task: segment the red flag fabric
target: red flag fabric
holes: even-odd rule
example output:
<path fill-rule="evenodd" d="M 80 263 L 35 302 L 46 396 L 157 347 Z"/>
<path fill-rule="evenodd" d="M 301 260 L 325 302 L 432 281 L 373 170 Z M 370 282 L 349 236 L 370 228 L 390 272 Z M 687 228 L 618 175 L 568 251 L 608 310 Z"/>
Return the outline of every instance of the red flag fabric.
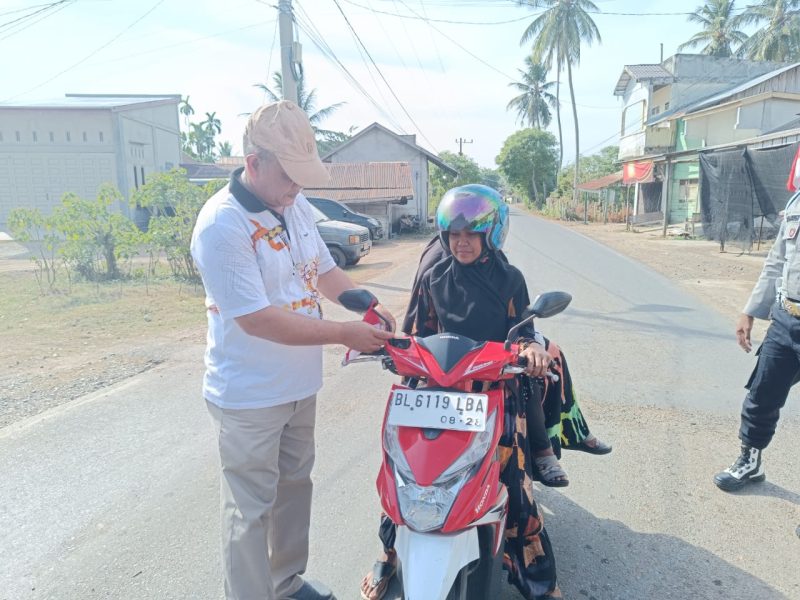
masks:
<path fill-rule="evenodd" d="M 800 144 L 798 144 L 798 149 L 792 164 L 787 184 L 788 191 L 793 192 L 800 190 Z"/>
<path fill-rule="evenodd" d="M 654 181 L 654 163 L 651 161 L 646 161 L 644 162 L 635 162 L 625 163 L 623 166 L 623 183 L 628 184 L 637 183 L 646 183 Z"/>

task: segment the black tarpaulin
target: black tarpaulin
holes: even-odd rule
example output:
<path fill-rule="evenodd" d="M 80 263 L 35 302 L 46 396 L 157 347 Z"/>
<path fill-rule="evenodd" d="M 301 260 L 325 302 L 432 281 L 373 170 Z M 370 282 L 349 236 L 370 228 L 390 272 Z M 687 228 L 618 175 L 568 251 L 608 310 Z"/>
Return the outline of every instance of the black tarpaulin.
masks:
<path fill-rule="evenodd" d="M 739 148 L 732 150 L 700 153 L 700 208 L 706 237 L 719 241 L 724 246 L 725 241 L 733 241 L 744 249 L 750 249 L 755 238 L 754 220 L 763 217 L 772 223 L 776 222 L 778 212 L 784 208 L 790 196 L 785 187 L 786 177 L 797 149 L 797 143 L 764 149 Z"/>

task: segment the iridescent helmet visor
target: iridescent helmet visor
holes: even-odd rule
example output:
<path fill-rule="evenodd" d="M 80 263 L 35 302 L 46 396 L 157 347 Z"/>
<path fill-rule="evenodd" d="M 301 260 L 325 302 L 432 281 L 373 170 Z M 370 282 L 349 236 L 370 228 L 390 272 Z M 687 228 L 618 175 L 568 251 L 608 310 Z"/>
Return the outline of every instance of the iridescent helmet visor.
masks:
<path fill-rule="evenodd" d="M 437 211 L 437 228 L 441 231 L 460 231 L 489 232 L 497 217 L 497 207 L 496 192 L 490 188 L 478 184 L 462 186 L 451 191 L 443 198 Z"/>

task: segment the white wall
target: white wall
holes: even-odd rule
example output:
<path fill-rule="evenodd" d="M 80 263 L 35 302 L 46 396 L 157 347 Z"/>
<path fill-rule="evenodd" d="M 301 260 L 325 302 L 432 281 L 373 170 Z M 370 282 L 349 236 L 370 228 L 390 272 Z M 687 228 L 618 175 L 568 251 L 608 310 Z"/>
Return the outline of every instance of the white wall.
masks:
<path fill-rule="evenodd" d="M 72 192 L 87 198 L 94 198 L 101 183 L 113 183 L 126 199 L 116 208 L 125 214 L 131 214 L 127 200 L 136 188 L 133 168 L 144 169 L 145 176 L 177 166 L 180 161 L 180 143 L 177 103 L 145 108 L 114 110 L 109 108 L 75 109 L 57 109 L 14 107 L 0 107 L 0 230 L 5 230 L 8 213 L 16 207 L 38 208 L 45 214 L 50 214 L 65 192 Z"/>

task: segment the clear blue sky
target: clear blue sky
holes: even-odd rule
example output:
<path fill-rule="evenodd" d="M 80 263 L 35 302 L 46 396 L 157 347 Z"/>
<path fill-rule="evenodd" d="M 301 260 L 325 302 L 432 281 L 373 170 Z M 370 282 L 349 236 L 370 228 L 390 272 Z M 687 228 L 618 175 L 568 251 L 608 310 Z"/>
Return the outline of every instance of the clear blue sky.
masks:
<path fill-rule="evenodd" d="M 508 86 L 530 49 L 519 45 L 520 37 L 535 11 L 501 0 L 339 0 L 339 5 L 379 70 L 375 69 L 352 33 L 334 0 L 294 0 L 295 11 L 304 29 L 326 44 L 375 102 L 370 102 L 320 50 L 304 30 L 299 32 L 307 83 L 318 91 L 318 106 L 347 102 L 324 126 L 335 130 L 361 129 L 376 121 L 396 131 L 417 134 L 418 142 L 432 151 L 457 150 L 457 137 L 474 140 L 463 149 L 483 166 L 492 167 L 505 138 L 516 130 L 515 116 L 504 109 L 513 92 Z M 175 93 L 187 96 L 199 115 L 214 110 L 222 122 L 222 137 L 240 150 L 244 116 L 263 102 L 263 94 L 252 86 L 280 66 L 275 0 L 68 0 L 30 20 L 9 23 L 51 3 L 46 0 L 0 0 L 0 102 L 55 98 L 67 93 Z M 633 16 L 609 13 L 691 12 L 701 0 L 644 1 L 640 0 L 597 0 L 597 6 L 605 13 L 594 16 L 602 36 L 602 44 L 583 48 L 582 61 L 575 73 L 582 153 L 589 154 L 616 141 L 620 117 L 619 100 L 612 94 L 624 64 L 658 62 L 661 42 L 668 57 L 697 30 L 683 15 Z M 562 92 L 566 161 L 574 154 L 574 132 L 566 85 Z"/>

